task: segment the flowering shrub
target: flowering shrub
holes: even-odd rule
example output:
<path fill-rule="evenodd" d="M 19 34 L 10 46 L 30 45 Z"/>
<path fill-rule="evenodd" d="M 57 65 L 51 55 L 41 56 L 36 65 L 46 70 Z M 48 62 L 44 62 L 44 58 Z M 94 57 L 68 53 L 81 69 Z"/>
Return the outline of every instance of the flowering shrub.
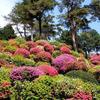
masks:
<path fill-rule="evenodd" d="M 36 44 L 43 46 L 49 43 L 45 40 L 38 40 L 37 42 L 36 40 Z"/>
<path fill-rule="evenodd" d="M 63 54 L 59 56 L 54 59 L 52 63 L 58 70 L 59 71 L 64 71 L 64 72 L 72 69 L 76 60 L 72 55 L 67 54 Z"/>
<path fill-rule="evenodd" d="M 42 70 L 46 75 L 54 76 L 59 74 L 58 73 L 57 70 L 53 67 L 48 65 L 42 65 L 37 67 L 39 68 L 38 69 Z"/>
<path fill-rule="evenodd" d="M 32 80 L 37 77 L 41 75 L 44 75 L 45 73 L 39 69 L 37 68 L 31 67 L 27 67 L 23 66 L 23 67 L 14 68 L 10 74 L 11 79 L 14 80 L 22 80 L 20 81 L 27 80 Z"/>
<path fill-rule="evenodd" d="M 84 91 L 80 91 L 78 92 L 74 95 L 74 99 L 77 100 L 93 100 L 92 95 L 90 93 L 82 92 Z"/>
<path fill-rule="evenodd" d="M 9 89 L 11 86 L 11 84 L 10 83 L 5 81 L 6 82 L 2 82 L 0 85 L 0 99 L 3 100 L 9 97 L 12 93 Z"/>
<path fill-rule="evenodd" d="M 37 54 L 37 59 L 41 61 L 45 61 L 50 62 L 52 58 L 51 54 L 48 52 L 42 51 Z"/>
<path fill-rule="evenodd" d="M 90 61 L 94 64 L 96 65 L 100 65 L 100 55 L 94 55 L 90 57 Z"/>
<path fill-rule="evenodd" d="M 66 46 L 62 46 L 60 49 L 61 52 L 64 53 L 70 54 L 71 52 L 71 50 Z"/>
<path fill-rule="evenodd" d="M 37 44 L 36 43 L 32 41 L 28 41 L 26 44 L 29 48 L 33 48 L 37 46 Z"/>
<path fill-rule="evenodd" d="M 45 44 L 47 45 L 44 45 L 44 50 L 48 52 L 52 53 L 54 50 L 53 46 L 49 44 Z"/>
<path fill-rule="evenodd" d="M 20 48 L 16 50 L 14 54 L 15 55 L 21 55 L 25 57 L 29 57 L 30 53 L 28 50 L 21 48 Z"/>
<path fill-rule="evenodd" d="M 42 51 L 42 49 L 38 47 L 33 47 L 35 48 L 31 48 L 30 51 L 31 54 L 37 54 Z"/>

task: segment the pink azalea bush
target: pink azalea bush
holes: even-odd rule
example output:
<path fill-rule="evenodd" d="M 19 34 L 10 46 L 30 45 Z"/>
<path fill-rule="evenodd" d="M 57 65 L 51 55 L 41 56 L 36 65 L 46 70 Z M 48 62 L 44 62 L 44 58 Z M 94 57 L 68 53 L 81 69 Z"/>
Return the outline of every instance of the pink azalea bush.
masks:
<path fill-rule="evenodd" d="M 29 48 L 33 48 L 37 46 L 37 44 L 36 43 L 32 41 L 28 41 L 26 44 Z"/>
<path fill-rule="evenodd" d="M 66 46 L 62 46 L 60 49 L 61 52 L 64 53 L 70 54 L 71 52 L 71 50 Z"/>
<path fill-rule="evenodd" d="M 42 51 L 37 54 L 37 58 L 38 60 L 50 62 L 52 58 L 51 54 L 50 53 L 45 51 Z"/>
<path fill-rule="evenodd" d="M 16 50 L 14 54 L 15 55 L 21 55 L 25 57 L 29 57 L 30 53 L 29 51 L 23 48 L 20 48 Z"/>
<path fill-rule="evenodd" d="M 96 65 L 100 65 L 100 55 L 94 55 L 90 57 L 90 61 L 94 64 Z"/>
<path fill-rule="evenodd" d="M 42 51 L 42 49 L 38 47 L 33 47 L 35 48 L 31 48 L 30 51 L 31 54 L 37 54 Z"/>
<path fill-rule="evenodd" d="M 43 65 L 36 67 L 41 70 L 47 75 L 53 76 L 58 75 L 58 71 L 53 67 L 48 65 Z"/>
<path fill-rule="evenodd" d="M 73 66 L 76 60 L 74 56 L 67 54 L 63 54 L 59 56 L 54 59 L 53 60 L 52 64 L 59 70 L 57 71 L 64 71 L 64 72 L 69 70 L 72 69 Z"/>
<path fill-rule="evenodd" d="M 74 100 L 93 100 L 92 95 L 90 93 L 86 93 L 82 91 L 78 92 L 74 95 Z"/>
<path fill-rule="evenodd" d="M 51 45 L 49 44 L 45 44 L 47 45 L 44 45 L 44 50 L 48 52 L 53 53 L 54 49 L 55 48 Z"/>
<path fill-rule="evenodd" d="M 11 79 L 14 80 L 21 80 L 22 81 L 28 79 L 26 80 L 31 80 L 35 78 L 36 77 L 41 76 L 39 75 L 44 75 L 45 73 L 41 70 L 37 68 L 33 67 L 28 67 L 24 66 L 22 67 L 14 68 L 10 74 Z"/>

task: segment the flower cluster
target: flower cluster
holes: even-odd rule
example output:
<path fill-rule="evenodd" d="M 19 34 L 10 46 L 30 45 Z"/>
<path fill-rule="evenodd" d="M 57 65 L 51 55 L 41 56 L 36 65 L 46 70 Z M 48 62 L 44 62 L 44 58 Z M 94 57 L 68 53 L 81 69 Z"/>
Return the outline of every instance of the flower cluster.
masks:
<path fill-rule="evenodd" d="M 71 52 L 71 50 L 66 46 L 62 46 L 60 49 L 61 52 L 64 53 L 70 54 Z"/>
<path fill-rule="evenodd" d="M 37 46 L 37 44 L 36 43 L 32 41 L 28 41 L 26 44 L 29 48 L 33 48 Z"/>
<path fill-rule="evenodd" d="M 54 49 L 55 48 L 51 45 L 49 44 L 45 44 L 47 45 L 44 45 L 44 50 L 48 52 L 53 53 Z"/>
<path fill-rule="evenodd" d="M 67 54 L 63 54 L 59 56 L 54 59 L 52 63 L 58 70 L 59 71 L 66 71 L 72 69 L 73 66 L 75 61 L 77 60 L 71 55 Z"/>
<path fill-rule="evenodd" d="M 94 55 L 90 57 L 90 61 L 94 64 L 96 65 L 100 65 L 100 55 Z"/>
<path fill-rule="evenodd" d="M 42 51 L 37 54 L 37 58 L 38 60 L 50 62 L 52 58 L 51 54 L 48 52 Z"/>
<path fill-rule="evenodd" d="M 30 49 L 30 54 L 37 54 L 42 51 L 42 49 L 38 47 L 35 47 Z"/>
<path fill-rule="evenodd" d="M 11 73 L 10 76 L 12 80 L 23 80 L 21 81 L 26 80 L 32 80 L 37 77 L 41 75 L 45 75 L 43 74 L 45 73 L 37 68 L 31 67 L 24 67 L 26 66 L 22 67 L 14 68 Z"/>
<path fill-rule="evenodd" d="M 79 92 L 78 92 L 74 95 L 74 99 L 77 100 L 93 100 L 92 95 L 90 93 L 86 93 L 82 91 Z"/>
<path fill-rule="evenodd" d="M 54 67 L 46 65 L 43 65 L 36 67 L 41 70 L 47 75 L 53 76 L 58 75 L 58 73 L 56 69 Z"/>
<path fill-rule="evenodd" d="M 8 96 L 12 94 L 12 93 L 9 89 L 9 87 L 12 85 L 8 82 L 4 82 L 0 84 L 0 100 L 4 100 L 4 98 L 10 97 Z"/>
<path fill-rule="evenodd" d="M 15 55 L 21 55 L 25 57 L 29 57 L 30 53 L 28 50 L 21 48 L 20 48 L 16 50 L 14 54 Z"/>

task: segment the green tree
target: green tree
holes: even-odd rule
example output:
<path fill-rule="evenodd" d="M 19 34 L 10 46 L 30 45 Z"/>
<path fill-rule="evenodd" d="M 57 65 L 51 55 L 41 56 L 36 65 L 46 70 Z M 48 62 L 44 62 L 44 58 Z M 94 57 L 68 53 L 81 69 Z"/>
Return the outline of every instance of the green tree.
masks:
<path fill-rule="evenodd" d="M 7 25 L 0 29 L 0 39 L 6 40 L 11 39 L 16 37 L 16 35 L 14 31 L 14 30 L 10 24 Z"/>
<path fill-rule="evenodd" d="M 89 12 L 89 8 L 84 6 L 82 6 L 82 3 L 85 1 L 83 0 L 60 0 L 62 1 L 60 5 L 60 8 L 63 9 L 64 13 L 65 12 L 61 17 L 61 23 L 63 18 L 65 26 L 66 27 L 68 28 L 72 38 L 73 43 L 73 47 L 77 52 L 77 33 L 78 31 L 86 26 L 88 26 L 88 22 L 89 22 L 87 18 L 85 17 L 87 16 Z"/>
<path fill-rule="evenodd" d="M 14 7 L 12 11 L 9 15 L 11 21 L 18 24 L 18 23 L 23 24 L 24 24 L 24 26 L 30 30 L 32 39 L 33 41 L 33 30 L 35 30 L 34 26 L 35 27 L 38 21 L 38 25 L 37 26 L 39 30 L 40 35 L 41 37 L 42 31 L 42 24 L 44 16 L 47 16 L 48 15 L 47 12 L 53 9 L 55 5 L 56 4 L 54 0 L 24 0 L 21 2 L 16 4 L 16 6 Z"/>
<path fill-rule="evenodd" d="M 95 52 L 96 48 L 96 47 L 100 46 L 100 34 L 95 30 L 89 30 L 91 31 L 81 33 L 80 36 L 80 41 L 79 39 L 80 47 L 81 48 L 85 51 L 86 55 L 90 53 L 90 51 L 94 50 Z"/>

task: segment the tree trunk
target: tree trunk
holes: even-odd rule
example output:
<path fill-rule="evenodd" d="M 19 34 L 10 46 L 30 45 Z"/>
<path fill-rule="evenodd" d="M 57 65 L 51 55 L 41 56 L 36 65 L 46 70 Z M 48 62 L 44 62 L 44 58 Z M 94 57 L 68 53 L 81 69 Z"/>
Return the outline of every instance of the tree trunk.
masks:
<path fill-rule="evenodd" d="M 34 34 L 31 28 L 31 41 L 33 41 L 33 34 Z"/>
<path fill-rule="evenodd" d="M 72 35 L 73 47 L 75 51 L 79 51 L 77 49 L 76 37 L 76 33 L 74 32 L 72 32 Z"/>
<path fill-rule="evenodd" d="M 39 27 L 40 39 L 42 36 L 42 24 L 41 15 L 39 18 Z"/>
<path fill-rule="evenodd" d="M 23 26 L 24 31 L 24 35 L 25 39 L 27 39 L 26 30 L 26 25 Z"/>

